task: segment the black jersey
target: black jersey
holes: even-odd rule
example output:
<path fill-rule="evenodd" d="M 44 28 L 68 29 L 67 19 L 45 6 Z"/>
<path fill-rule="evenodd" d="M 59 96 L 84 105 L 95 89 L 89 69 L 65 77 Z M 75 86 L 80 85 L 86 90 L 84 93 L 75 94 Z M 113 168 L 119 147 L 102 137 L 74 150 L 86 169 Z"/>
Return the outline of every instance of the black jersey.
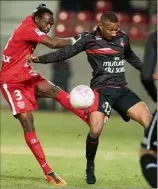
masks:
<path fill-rule="evenodd" d="M 87 32 L 83 35 L 79 34 L 76 43 L 73 45 L 64 47 L 57 51 L 39 57 L 39 63 L 51 63 L 56 62 L 67 59 L 74 56 L 83 51 L 85 51 L 87 55 L 88 61 L 92 68 L 92 73 L 91 88 L 99 88 L 109 86 L 123 86 L 127 85 L 125 77 L 125 71 L 124 64 L 126 60 L 133 66 L 140 71 L 142 67 L 142 63 L 140 60 L 131 49 L 128 37 L 126 33 L 120 30 L 117 35 L 116 38 L 111 41 L 108 41 L 102 38 L 101 33 L 98 27 L 97 30 L 91 33 Z"/>
<path fill-rule="evenodd" d="M 144 58 L 144 64 L 142 69 L 141 76 L 142 82 L 147 91 L 151 97 L 156 103 L 157 99 L 157 91 L 153 78 L 154 68 L 155 70 L 157 59 L 157 31 L 154 32 L 150 34 L 146 44 Z"/>

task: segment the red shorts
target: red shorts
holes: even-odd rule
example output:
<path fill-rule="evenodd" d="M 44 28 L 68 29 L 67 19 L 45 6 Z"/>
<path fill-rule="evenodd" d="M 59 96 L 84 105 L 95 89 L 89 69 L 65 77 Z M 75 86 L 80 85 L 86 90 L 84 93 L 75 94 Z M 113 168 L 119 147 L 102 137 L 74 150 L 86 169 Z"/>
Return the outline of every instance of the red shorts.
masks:
<path fill-rule="evenodd" d="M 36 87 L 41 81 L 45 81 L 45 80 L 42 76 L 38 75 L 31 78 L 29 79 L 31 80 L 24 81 L 20 83 L 2 83 L 0 86 L 1 91 L 4 97 L 10 106 L 13 112 L 13 115 L 17 115 L 16 114 L 25 112 L 37 109 L 38 107 L 36 99 Z"/>

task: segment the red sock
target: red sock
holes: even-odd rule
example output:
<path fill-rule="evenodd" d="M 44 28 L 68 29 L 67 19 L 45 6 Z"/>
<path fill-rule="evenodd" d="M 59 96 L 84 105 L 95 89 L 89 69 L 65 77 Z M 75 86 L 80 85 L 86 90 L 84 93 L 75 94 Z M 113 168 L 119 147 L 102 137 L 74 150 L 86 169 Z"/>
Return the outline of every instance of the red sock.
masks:
<path fill-rule="evenodd" d="M 42 168 L 44 173 L 47 174 L 52 170 L 47 163 L 45 157 L 43 150 L 37 137 L 36 136 L 35 132 L 26 132 L 28 133 L 24 133 L 24 135 L 26 142 L 34 155 L 39 163 L 41 167 Z"/>
<path fill-rule="evenodd" d="M 56 95 L 56 100 L 65 108 L 73 112 L 74 113 L 78 116 L 84 121 L 88 124 L 89 124 L 88 121 L 88 117 L 85 110 L 79 110 L 72 107 L 69 101 L 69 94 L 62 90 L 60 90 Z"/>

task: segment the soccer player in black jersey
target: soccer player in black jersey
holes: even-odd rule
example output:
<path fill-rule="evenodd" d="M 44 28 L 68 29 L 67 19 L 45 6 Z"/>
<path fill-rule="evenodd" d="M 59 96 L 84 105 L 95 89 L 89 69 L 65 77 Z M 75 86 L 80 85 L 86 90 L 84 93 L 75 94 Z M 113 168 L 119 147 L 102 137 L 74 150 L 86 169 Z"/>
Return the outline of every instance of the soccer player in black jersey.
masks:
<path fill-rule="evenodd" d="M 146 130 L 141 144 L 140 157 L 140 162 L 142 170 L 142 172 L 144 176 L 148 182 L 153 188 L 157 188 L 157 166 L 158 168 L 157 159 L 157 144 L 158 146 L 157 139 L 157 110 L 156 110 L 153 115 L 152 121 L 151 122 L 149 126 Z M 153 74 L 156 66 L 157 58 L 157 31 L 151 33 L 147 41 L 145 49 L 144 62 L 144 63 L 141 74 L 141 78 L 142 82 L 148 93 L 154 102 L 157 102 L 157 91 L 153 78 Z"/>
<path fill-rule="evenodd" d="M 136 94 L 129 89 L 126 81 L 125 76 L 124 59 L 126 60 L 134 67 L 138 70 L 141 71 L 143 65 L 139 58 L 135 54 L 132 50 L 130 46 L 129 39 L 126 33 L 119 29 L 119 23 L 117 15 L 113 12 L 109 11 L 102 14 L 100 21 L 96 30 L 91 33 L 87 32 L 79 34 L 76 38 L 76 42 L 74 45 L 65 47 L 57 51 L 38 57 L 34 55 L 29 56 L 28 60 L 37 63 L 42 63 L 44 64 L 56 62 L 67 59 L 74 56 L 83 51 L 87 52 L 88 61 L 93 69 L 92 74 L 91 87 L 94 91 L 95 95 L 95 103 L 88 111 L 89 122 L 90 130 L 87 136 L 86 143 L 86 156 L 87 160 L 86 175 L 86 182 L 89 184 L 94 184 L 96 181 L 95 173 L 94 172 L 95 166 L 94 161 L 99 142 L 99 137 L 103 129 L 104 125 L 104 120 L 107 120 L 110 116 L 112 108 L 117 111 L 126 122 L 132 119 L 139 123 L 145 128 L 147 128 L 150 122 L 152 117 L 145 104 Z"/>

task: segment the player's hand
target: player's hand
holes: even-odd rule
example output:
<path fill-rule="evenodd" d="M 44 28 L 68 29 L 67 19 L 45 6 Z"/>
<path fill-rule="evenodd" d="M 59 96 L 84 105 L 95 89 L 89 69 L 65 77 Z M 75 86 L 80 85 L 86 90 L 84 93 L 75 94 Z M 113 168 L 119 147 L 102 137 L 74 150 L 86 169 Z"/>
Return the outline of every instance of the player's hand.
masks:
<path fill-rule="evenodd" d="M 32 63 L 38 63 L 39 61 L 38 56 L 37 56 L 33 54 L 27 56 L 27 61 L 30 63 L 34 62 Z"/>
<path fill-rule="evenodd" d="M 156 80 L 157 80 L 158 76 L 158 73 L 154 73 L 153 75 L 153 79 Z"/>

